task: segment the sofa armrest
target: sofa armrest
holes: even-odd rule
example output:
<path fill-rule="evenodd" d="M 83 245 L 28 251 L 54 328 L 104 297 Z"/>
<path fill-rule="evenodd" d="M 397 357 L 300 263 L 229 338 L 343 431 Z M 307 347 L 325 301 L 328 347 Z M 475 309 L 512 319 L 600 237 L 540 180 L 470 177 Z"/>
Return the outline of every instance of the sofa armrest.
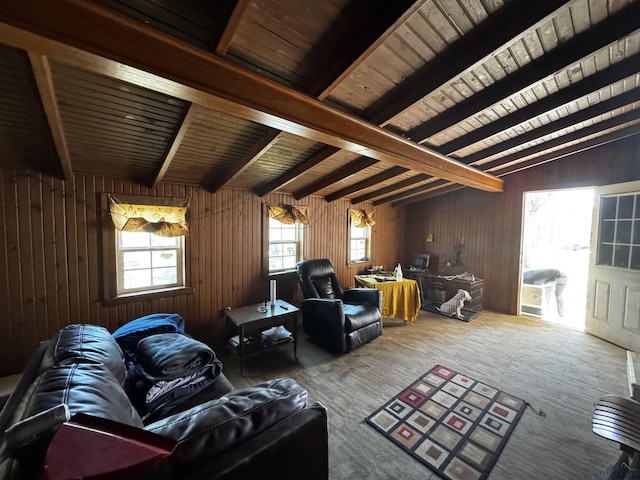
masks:
<path fill-rule="evenodd" d="M 240 478 L 276 478 L 286 480 L 296 480 L 302 478 L 306 480 L 328 480 L 328 433 L 326 408 L 317 402 L 301 411 L 209 462 L 201 468 L 189 475 L 181 477 L 185 480 L 234 480 Z"/>
<path fill-rule="evenodd" d="M 350 304 L 369 304 L 377 306 L 380 311 L 382 311 L 382 291 L 375 288 L 354 288 L 345 290 L 343 297 L 343 302 Z"/>

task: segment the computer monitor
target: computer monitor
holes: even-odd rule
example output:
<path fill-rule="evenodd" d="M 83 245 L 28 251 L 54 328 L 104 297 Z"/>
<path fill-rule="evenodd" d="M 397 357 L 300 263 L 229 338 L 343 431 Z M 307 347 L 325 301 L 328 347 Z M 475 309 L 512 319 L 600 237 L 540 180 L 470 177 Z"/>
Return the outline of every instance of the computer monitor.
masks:
<path fill-rule="evenodd" d="M 418 269 L 427 269 L 429 265 L 430 254 L 420 253 L 414 253 L 412 256 L 412 260 L 411 267 Z"/>

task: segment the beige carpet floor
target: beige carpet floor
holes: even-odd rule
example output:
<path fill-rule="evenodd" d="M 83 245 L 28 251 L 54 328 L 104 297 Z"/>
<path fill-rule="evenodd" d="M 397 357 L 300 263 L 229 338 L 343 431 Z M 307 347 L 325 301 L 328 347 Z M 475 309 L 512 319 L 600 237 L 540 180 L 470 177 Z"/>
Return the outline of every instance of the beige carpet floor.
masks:
<path fill-rule="evenodd" d="M 592 479 L 604 466 L 618 457 L 618 445 L 591 433 L 591 418 L 597 398 L 609 393 L 628 396 L 625 356 L 623 349 L 582 332 L 528 318 L 486 313 L 468 323 L 421 311 L 417 322 L 404 324 L 389 320 L 381 337 L 349 354 L 331 355 L 309 342 L 300 330 L 297 359 L 293 357 L 291 344 L 246 360 L 244 376 L 240 377 L 238 357 L 228 352 L 220 352 L 227 378 L 238 388 L 276 377 L 292 377 L 308 390 L 310 401 L 321 401 L 329 410 L 330 476 L 331 480 L 438 479 L 437 475 L 394 445 L 364 422 L 364 417 L 436 364 L 441 364 L 527 401 L 536 409 L 545 411 L 546 416 L 539 416 L 532 407 L 526 410 L 490 475 L 489 480 L 540 479 Z"/>

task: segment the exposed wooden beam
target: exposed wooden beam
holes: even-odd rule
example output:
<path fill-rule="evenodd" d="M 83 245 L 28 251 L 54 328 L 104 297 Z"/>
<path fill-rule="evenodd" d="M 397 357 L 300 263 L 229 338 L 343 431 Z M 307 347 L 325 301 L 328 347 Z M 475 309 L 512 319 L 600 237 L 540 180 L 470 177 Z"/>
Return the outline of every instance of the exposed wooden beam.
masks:
<path fill-rule="evenodd" d="M 41 100 L 47 119 L 59 160 L 64 180 L 71 180 L 73 177 L 73 172 L 70 155 L 63 126 L 54 86 L 49 62 L 46 56 L 33 53 L 29 53 L 29 58 Z"/>
<path fill-rule="evenodd" d="M 558 150 L 554 150 L 520 162 L 513 162 L 508 165 L 503 166 L 499 165 L 493 167 L 496 175 L 501 177 L 524 170 L 572 155 L 635 135 L 640 134 L 640 124 L 636 124 L 623 128 L 591 138 L 579 143 L 573 144 Z M 421 195 L 417 194 L 413 196 L 399 200 L 391 204 L 392 207 L 399 207 L 431 198 L 458 190 L 465 187 L 457 184 L 439 180 L 440 181 L 434 182 L 424 189 Z M 616 122 L 619 124 L 624 122 Z"/>
<path fill-rule="evenodd" d="M 522 145 L 528 144 L 538 139 L 591 119 L 595 119 L 599 116 L 638 101 L 640 100 L 640 87 L 636 87 L 630 91 L 620 94 L 584 109 L 528 131 L 499 143 L 493 145 L 464 157 L 460 160 L 467 164 L 472 164 L 481 160 Z"/>
<path fill-rule="evenodd" d="M 426 95 L 458 75 L 549 15 L 569 1 L 567 0 L 550 0 L 543 2 L 532 2 L 528 0 L 519 0 L 506 3 L 473 29 L 448 46 L 444 51 L 391 91 L 369 106 L 364 113 L 364 117 L 381 126 L 388 124 L 390 120 L 420 100 Z"/>
<path fill-rule="evenodd" d="M 389 179 L 408 171 L 408 169 L 401 167 L 392 167 L 386 170 L 361 181 L 355 183 L 326 196 L 325 197 L 326 202 L 330 202 L 377 184 L 381 182 Z"/>
<path fill-rule="evenodd" d="M 237 0 L 236 4 L 221 36 L 215 50 L 218 55 L 223 56 L 225 55 L 241 20 L 249 4 L 249 0 Z"/>
<path fill-rule="evenodd" d="M 541 99 L 520 109 L 479 128 L 437 147 L 437 151 L 447 155 L 465 147 L 513 127 L 598 90 L 630 76 L 638 72 L 640 64 L 640 53 L 637 53 L 610 66 Z"/>
<path fill-rule="evenodd" d="M 513 164 L 497 171 L 497 175 L 501 177 L 543 164 L 555 160 L 626 138 L 631 136 L 640 134 L 640 124 L 634 124 L 634 125 L 608 133 L 562 149 L 553 151 L 533 158 L 524 162 Z M 426 193 L 392 203 L 391 207 L 399 207 L 438 196 L 465 188 L 464 186 L 445 182 L 439 186 L 445 186 L 445 188 L 437 189 L 431 189 Z"/>
<path fill-rule="evenodd" d="M 427 180 L 432 177 L 424 174 L 419 174 L 409 178 L 401 181 L 389 186 L 381 188 L 373 192 L 356 197 L 351 200 L 351 204 L 355 204 L 375 198 L 392 192 Z"/>
<path fill-rule="evenodd" d="M 169 147 L 160 167 L 157 172 L 151 185 L 151 188 L 157 188 L 158 185 L 162 180 L 175 156 L 180 145 L 194 117 L 196 108 L 191 104 L 185 108 L 180 126 L 171 140 Z"/>
<path fill-rule="evenodd" d="M 324 104 L 314 99 L 250 72 L 223 59 L 176 40 L 151 28 L 116 14 L 99 5 L 78 0 L 71 0 L 18 2 L 14 0 L 0 3 L 0 41 L 34 53 L 46 54 L 60 62 L 127 81 L 275 128 L 385 162 L 488 191 L 502 191 L 501 180 Z M 88 24 L 101 27 L 87 28 Z"/>
<path fill-rule="evenodd" d="M 311 168 L 317 165 L 340 151 L 339 147 L 327 146 L 321 150 L 275 179 L 259 187 L 253 192 L 262 197 L 271 192 L 286 185 L 301 176 Z"/>
<path fill-rule="evenodd" d="M 509 75 L 485 88 L 480 92 L 459 103 L 408 132 L 407 136 L 417 142 L 421 142 L 463 120 L 472 116 L 511 95 L 527 87 L 601 49 L 640 28 L 640 2 L 633 2 L 626 7 L 556 47 L 544 55 L 533 60 Z"/>
<path fill-rule="evenodd" d="M 331 65 L 326 71 L 324 76 L 317 81 L 310 91 L 310 94 L 322 100 L 328 96 L 332 90 L 360 65 L 368 56 L 387 40 L 399 26 L 406 22 L 417 10 L 423 6 L 426 0 L 401 0 L 372 2 L 368 0 L 358 2 L 365 10 L 364 15 L 357 12 L 343 12 L 340 18 L 354 18 L 358 25 L 352 22 L 338 41 L 334 41 L 334 50 L 340 55 L 334 55 Z M 324 42 L 321 47 L 326 49 Z"/>
<path fill-rule="evenodd" d="M 419 186 L 412 189 L 406 190 L 393 195 L 376 200 L 373 202 L 374 206 L 381 205 L 387 203 L 393 202 L 397 200 L 402 199 L 406 197 L 416 195 L 430 189 L 432 184 L 433 183 L 429 183 L 424 185 Z"/>
<path fill-rule="evenodd" d="M 245 171 L 276 143 L 283 134 L 282 130 L 270 129 L 265 136 L 257 143 L 252 148 L 245 156 L 230 169 L 226 171 L 223 175 L 220 175 L 216 181 L 211 185 L 209 189 L 211 193 L 215 193 L 231 180 L 235 178 Z"/>
<path fill-rule="evenodd" d="M 360 157 L 341 168 L 332 174 L 326 176 L 311 184 L 296 191 L 292 194 L 294 198 L 298 200 L 312 194 L 321 189 L 361 171 L 362 170 L 379 162 L 380 161 L 367 157 Z"/>
<path fill-rule="evenodd" d="M 568 134 L 547 141 L 524 149 L 483 164 L 479 167 L 485 171 L 497 168 L 499 169 L 504 168 L 510 164 L 517 163 L 522 159 L 548 150 L 554 148 L 560 147 L 571 142 L 575 142 L 592 135 L 597 135 L 612 128 L 616 128 L 629 122 L 632 122 L 640 118 L 640 109 L 636 109 L 613 117 L 608 119 L 585 127 Z"/>

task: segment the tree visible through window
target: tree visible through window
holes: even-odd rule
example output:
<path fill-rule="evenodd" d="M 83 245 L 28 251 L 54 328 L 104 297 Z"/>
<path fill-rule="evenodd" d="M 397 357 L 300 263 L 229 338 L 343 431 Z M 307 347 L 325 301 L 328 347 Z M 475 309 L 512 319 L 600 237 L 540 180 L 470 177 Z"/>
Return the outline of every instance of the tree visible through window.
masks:
<path fill-rule="evenodd" d="M 375 224 L 373 217 L 373 213 L 367 212 L 363 210 L 349 209 L 348 214 L 348 262 L 353 263 L 362 262 L 370 260 L 371 256 L 371 247 L 370 243 L 371 237 L 371 225 Z"/>

